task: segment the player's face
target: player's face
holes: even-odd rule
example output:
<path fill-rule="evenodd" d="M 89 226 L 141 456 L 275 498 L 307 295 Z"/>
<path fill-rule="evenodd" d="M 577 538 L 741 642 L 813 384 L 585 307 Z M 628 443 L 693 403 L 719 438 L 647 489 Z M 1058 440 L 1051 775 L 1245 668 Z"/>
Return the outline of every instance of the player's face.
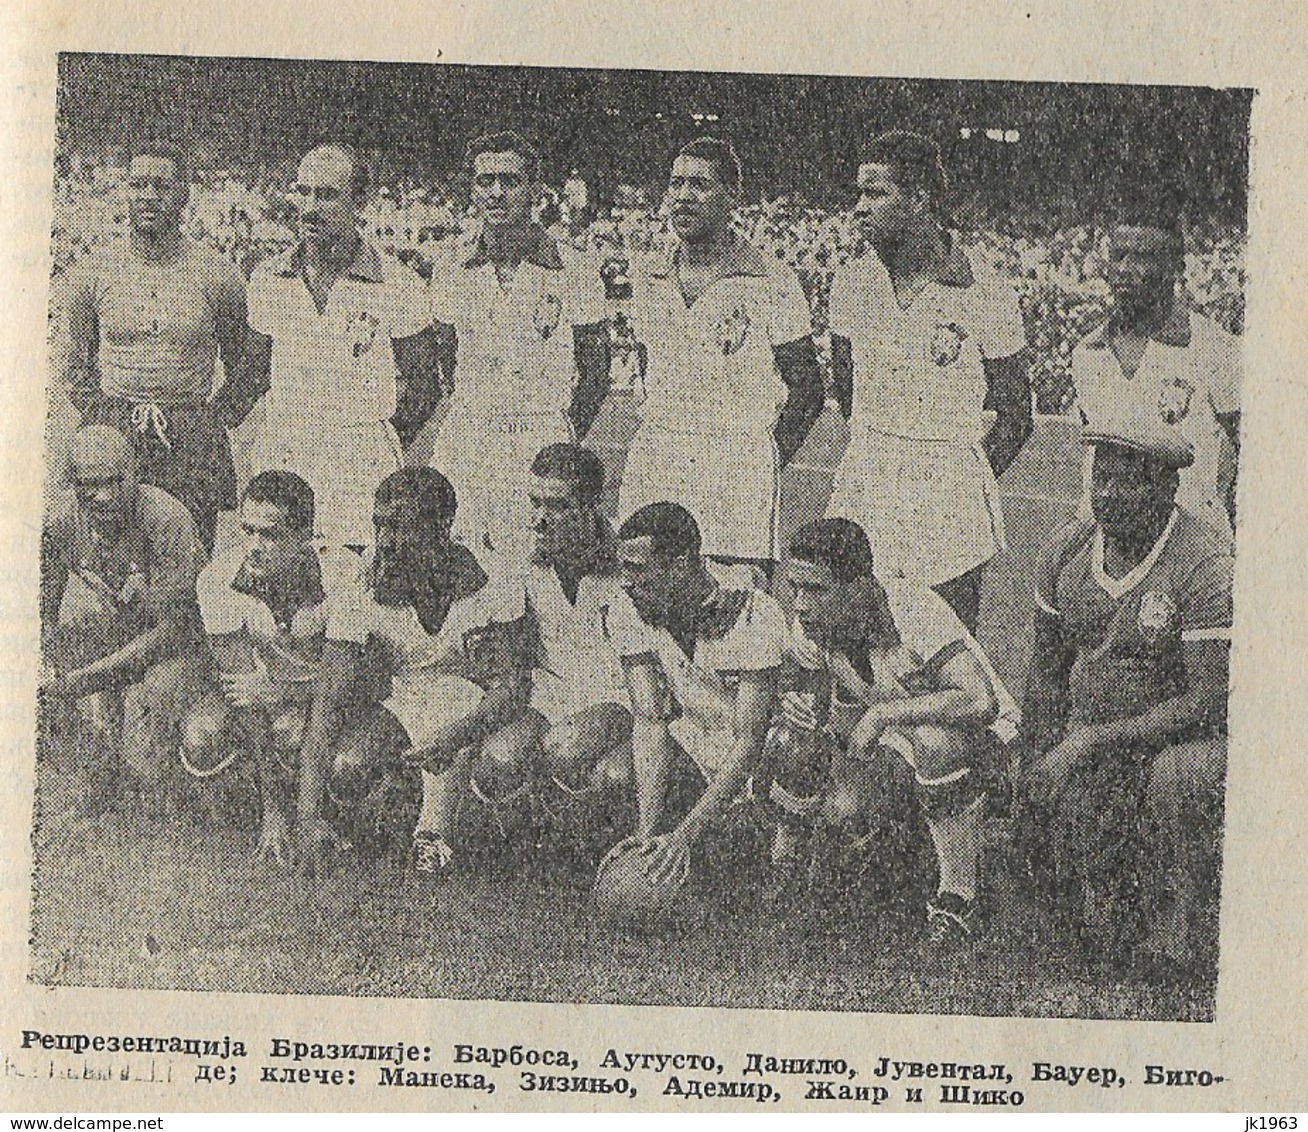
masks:
<path fill-rule="evenodd" d="M 1126 315 L 1156 306 L 1160 301 L 1171 297 L 1179 267 L 1173 238 L 1161 229 L 1121 225 L 1114 229 L 1108 240 L 1106 274 L 1116 307 Z"/>
<path fill-rule="evenodd" d="M 122 461 L 97 453 L 85 453 L 77 459 L 72 468 L 72 480 L 79 507 L 94 525 L 106 527 L 119 527 L 125 523 L 127 515 L 136 495 L 136 480 L 130 469 Z"/>
<path fill-rule="evenodd" d="M 424 552 L 440 541 L 440 534 L 424 518 L 413 500 L 400 498 L 377 501 L 374 512 L 374 572 L 379 589 L 404 592 L 416 579 L 416 572 L 423 562 Z"/>
<path fill-rule="evenodd" d="M 253 577 L 260 580 L 274 579 L 285 576 L 297 562 L 306 544 L 307 532 L 295 530 L 288 522 L 285 508 L 270 502 L 247 499 L 242 502 L 240 510 L 240 525 L 245 548 L 245 569 Z"/>
<path fill-rule="evenodd" d="M 669 621 L 675 604 L 678 559 L 671 559 L 655 552 L 651 538 L 644 536 L 639 538 L 621 540 L 619 550 L 623 586 L 641 618 L 650 625 L 663 625 Z"/>
<path fill-rule="evenodd" d="M 143 236 L 154 237 L 177 231 L 187 199 L 187 187 L 182 180 L 175 162 L 169 157 L 144 155 L 132 158 L 126 180 L 128 214 L 133 231 Z"/>
<path fill-rule="evenodd" d="M 296 181 L 291 190 L 290 201 L 296 210 L 299 235 L 306 243 L 324 245 L 345 242 L 355 234 L 357 219 L 351 186 L 352 164 L 347 155 L 330 150 L 310 153 L 299 165 Z"/>
<path fill-rule="evenodd" d="M 680 156 L 673 162 L 668 189 L 669 216 L 672 229 L 682 241 L 693 242 L 716 238 L 729 227 L 736 202 L 734 192 L 720 178 L 717 163 L 703 158 Z"/>
<path fill-rule="evenodd" d="M 534 558 L 538 563 L 549 566 L 577 561 L 593 549 L 595 534 L 593 509 L 581 501 L 570 484 L 562 479 L 532 475 L 529 488 L 531 527 L 535 537 Z"/>
<path fill-rule="evenodd" d="M 517 228 L 530 223 L 533 195 L 533 186 L 530 180 L 527 160 L 521 155 L 513 152 L 493 153 L 488 152 L 475 155 L 473 162 L 471 197 L 474 210 L 488 227 Z"/>
<path fill-rule="evenodd" d="M 892 167 L 883 164 L 869 163 L 860 166 L 857 179 L 858 199 L 855 209 L 855 218 L 865 237 L 873 244 L 900 240 L 921 207 L 921 202 L 916 195 L 908 192 L 894 180 Z"/>
<path fill-rule="evenodd" d="M 825 606 L 839 590 L 839 584 L 829 566 L 791 558 L 786 561 L 786 575 L 792 591 L 794 614 L 806 632 L 812 629 L 819 609 Z"/>
<path fill-rule="evenodd" d="M 1095 520 L 1108 536 L 1126 540 L 1154 534 L 1174 504 L 1175 479 L 1146 454 L 1110 445 L 1095 445 L 1092 465 L 1091 504 Z"/>

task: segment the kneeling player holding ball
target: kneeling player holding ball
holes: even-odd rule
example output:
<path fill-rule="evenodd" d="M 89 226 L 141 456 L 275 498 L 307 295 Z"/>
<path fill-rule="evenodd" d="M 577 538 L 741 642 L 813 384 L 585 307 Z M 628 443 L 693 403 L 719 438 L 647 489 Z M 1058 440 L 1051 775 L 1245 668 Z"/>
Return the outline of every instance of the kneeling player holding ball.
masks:
<path fill-rule="evenodd" d="M 976 933 L 983 790 L 976 762 L 991 742 L 987 729 L 999 711 L 998 690 L 973 641 L 949 606 L 928 587 L 894 578 L 883 583 L 874 576 L 871 546 L 862 528 L 846 519 L 825 519 L 805 525 L 793 536 L 786 565 L 796 613 L 787 656 L 797 669 L 829 673 L 835 705 L 827 722 L 811 691 L 789 689 L 780 696 L 785 725 L 796 733 L 831 728 L 835 755 L 825 780 L 803 805 L 794 784 L 813 783 L 815 768 L 787 765 L 787 756 L 820 757 L 820 743 L 769 744 L 769 766 L 775 780 L 771 795 L 784 815 L 773 855 L 782 864 L 799 819 L 837 828 L 867 823 L 874 831 L 896 822 L 894 785 L 904 765 L 912 768 L 913 788 L 928 825 L 939 869 L 938 889 L 926 908 L 932 942 L 964 944 Z"/>

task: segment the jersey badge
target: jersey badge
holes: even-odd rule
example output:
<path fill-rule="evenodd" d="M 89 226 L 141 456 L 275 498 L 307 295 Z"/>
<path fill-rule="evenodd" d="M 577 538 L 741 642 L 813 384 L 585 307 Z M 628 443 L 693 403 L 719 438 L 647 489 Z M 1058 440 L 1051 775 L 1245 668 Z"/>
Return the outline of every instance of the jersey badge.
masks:
<path fill-rule="evenodd" d="M 953 323 L 938 323 L 935 328 L 930 345 L 931 357 L 935 364 L 942 367 L 953 364 L 960 356 L 963 343 L 967 336 L 967 331 Z"/>
<path fill-rule="evenodd" d="M 543 340 L 549 338 L 558 327 L 561 320 L 562 310 L 562 301 L 558 296 L 551 293 L 547 293 L 540 296 L 533 313 L 533 324 L 537 332 Z"/>
<path fill-rule="evenodd" d="M 1193 384 L 1174 378 L 1163 383 L 1160 390 L 1159 407 L 1163 419 L 1166 423 L 1174 425 L 1184 420 L 1189 414 L 1194 388 Z"/>
<path fill-rule="evenodd" d="M 1142 636 L 1148 641 L 1157 642 L 1169 633 L 1176 625 L 1179 611 L 1177 605 L 1169 594 L 1161 591 L 1148 591 L 1141 598 L 1137 618 L 1137 626 Z"/>

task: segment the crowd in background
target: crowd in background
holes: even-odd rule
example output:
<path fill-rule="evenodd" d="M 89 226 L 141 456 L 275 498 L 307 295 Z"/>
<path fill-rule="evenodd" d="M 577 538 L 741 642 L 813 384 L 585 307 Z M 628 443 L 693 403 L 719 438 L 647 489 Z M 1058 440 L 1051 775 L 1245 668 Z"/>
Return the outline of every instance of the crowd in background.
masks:
<path fill-rule="evenodd" d="M 1101 319 L 1109 290 L 1103 278 L 1102 231 L 1090 224 L 1054 230 L 1041 216 L 1003 217 L 973 215 L 959 222 L 964 243 L 1010 278 L 1018 290 L 1032 354 L 1032 383 L 1038 412 L 1063 413 L 1073 404 L 1070 363 L 1073 346 Z M 225 171 L 196 178 L 184 226 L 193 238 L 207 241 L 249 274 L 257 263 L 293 243 L 292 211 L 271 171 L 245 176 Z M 738 229 L 752 242 L 793 266 L 808 296 L 819 348 L 825 344 L 828 294 L 834 268 L 861 250 L 850 214 L 817 208 L 792 195 L 742 206 L 737 215 Z M 620 184 L 611 209 L 571 210 L 565 194 L 543 185 L 537 214 L 555 236 L 593 254 L 597 271 L 607 271 L 616 314 L 620 303 L 611 281 L 620 280 L 628 257 L 657 249 L 669 239 L 665 212 L 650 193 Z M 368 237 L 379 247 L 389 249 L 423 273 L 429 271 L 432 248 L 472 225 L 464 195 L 454 180 L 426 183 L 406 179 L 378 187 L 364 215 Z M 57 278 L 88 251 L 126 235 L 127 221 L 118 184 L 124 171 L 103 164 L 60 177 L 56 185 L 52 238 L 53 273 Z M 1235 334 L 1243 329 L 1245 240 L 1243 232 L 1201 221 L 1187 231 L 1186 282 L 1192 305 Z"/>

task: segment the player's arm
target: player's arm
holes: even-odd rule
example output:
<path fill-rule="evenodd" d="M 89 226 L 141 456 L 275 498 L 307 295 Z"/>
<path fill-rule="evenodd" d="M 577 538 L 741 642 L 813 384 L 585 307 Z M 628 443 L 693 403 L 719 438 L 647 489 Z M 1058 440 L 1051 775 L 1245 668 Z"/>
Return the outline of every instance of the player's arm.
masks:
<path fill-rule="evenodd" d="M 67 549 L 71 534 L 70 525 L 63 516 L 49 522 L 42 530 L 40 553 L 40 617 L 42 634 L 48 636 L 57 625 L 61 605 L 70 575 L 70 568 Z"/>
<path fill-rule="evenodd" d="M 936 657 L 928 666 L 938 669 L 937 691 L 900 699 L 880 700 L 868 708 L 851 736 L 851 749 L 858 753 L 868 753 L 888 728 L 929 724 L 944 727 L 986 726 L 995 720 L 999 706 L 992 684 L 983 667 L 964 642 L 959 641 Z"/>
<path fill-rule="evenodd" d="M 436 366 L 439 376 L 440 390 L 443 396 L 450 397 L 454 390 L 458 340 L 456 328 L 451 324 L 436 320 L 432 325 L 435 341 Z"/>
<path fill-rule="evenodd" d="M 781 410 L 774 431 L 781 464 L 786 465 L 799 450 L 823 407 L 824 393 L 820 366 L 812 336 L 806 336 L 798 340 L 775 346 L 773 352 L 778 372 L 787 389 L 787 399 Z"/>
<path fill-rule="evenodd" d="M 623 658 L 623 666 L 633 710 L 633 768 L 636 787 L 638 815 L 635 834 L 640 839 L 654 836 L 663 818 L 668 783 L 676 746 L 668 728 L 671 712 L 663 694 L 663 681 L 657 658 L 651 654 Z"/>
<path fill-rule="evenodd" d="M 848 420 L 852 417 L 854 386 L 854 370 L 852 344 L 849 339 L 832 331 L 830 338 L 833 390 L 843 416 Z"/>
<path fill-rule="evenodd" d="M 720 813 L 741 791 L 762 750 L 776 701 L 778 668 L 742 673 L 736 696 L 732 749 L 728 761 L 712 779 L 696 804 L 674 832 L 688 847 L 696 842 Z"/>
<path fill-rule="evenodd" d="M 224 372 L 224 382 L 211 399 L 219 420 L 226 428 L 235 428 L 243 421 L 264 390 L 250 395 L 243 385 L 250 375 L 245 363 L 247 340 L 250 335 L 245 289 L 237 273 L 233 271 L 229 277 L 218 280 L 213 301 L 218 349 Z"/>
<path fill-rule="evenodd" d="M 996 477 L 1000 476 L 1011 464 L 1033 431 L 1032 402 L 1029 356 L 1024 348 L 1012 356 L 994 359 L 983 358 L 983 367 L 987 385 L 984 407 L 995 412 L 998 416 L 982 444 Z"/>
<path fill-rule="evenodd" d="M 1240 450 L 1240 437 L 1241 415 L 1239 411 L 1217 413 L 1216 418 L 1232 446 L 1232 463 L 1229 481 L 1226 486 L 1226 497 L 1224 501 L 1233 526 L 1236 518 L 1236 496 Z"/>
<path fill-rule="evenodd" d="M 83 274 L 72 282 L 64 311 L 68 350 L 63 377 L 63 384 L 69 398 L 80 413 L 85 414 L 100 389 L 100 375 L 98 363 L 99 325 L 92 280 L 89 275 Z"/>
<path fill-rule="evenodd" d="M 228 373 L 227 381 L 214 399 L 220 419 L 227 428 L 234 428 L 244 421 L 254 406 L 270 387 L 273 346 L 273 338 L 247 326 L 239 359 Z"/>
<path fill-rule="evenodd" d="M 1064 640 L 1061 617 L 1045 608 L 1037 608 L 1035 619 L 1034 644 L 1024 697 L 1019 742 L 1022 749 L 1034 755 L 1049 749 L 1058 741 L 1064 731 L 1070 707 L 1069 680 L 1075 653 Z"/>
<path fill-rule="evenodd" d="M 330 640 L 324 643 L 320 680 L 311 701 L 301 755 L 296 825 L 298 830 L 306 831 L 320 819 L 331 767 L 332 748 L 345 725 L 353 691 L 361 675 L 363 646 L 355 642 Z"/>
<path fill-rule="evenodd" d="M 397 407 L 391 421 L 403 447 L 409 446 L 432 415 L 441 396 L 441 370 L 439 358 L 440 344 L 436 328 L 429 326 L 412 335 L 392 340 L 397 373 Z"/>
<path fill-rule="evenodd" d="M 612 384 L 611 367 L 612 361 L 608 322 L 573 326 L 574 356 L 578 377 L 569 411 L 578 440 L 584 439 L 599 412 Z"/>

